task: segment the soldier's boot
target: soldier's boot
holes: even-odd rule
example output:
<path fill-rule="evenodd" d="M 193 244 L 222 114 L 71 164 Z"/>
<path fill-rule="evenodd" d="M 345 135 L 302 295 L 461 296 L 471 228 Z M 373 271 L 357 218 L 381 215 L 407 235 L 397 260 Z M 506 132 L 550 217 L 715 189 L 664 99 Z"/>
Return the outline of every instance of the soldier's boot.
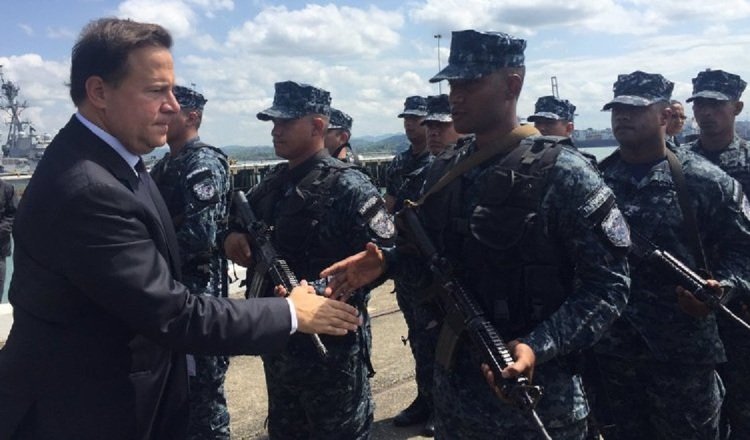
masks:
<path fill-rule="evenodd" d="M 393 424 L 398 427 L 402 427 L 425 423 L 431 418 L 431 411 L 428 404 L 425 400 L 427 400 L 421 395 L 419 394 L 410 405 L 395 416 L 393 420 Z"/>

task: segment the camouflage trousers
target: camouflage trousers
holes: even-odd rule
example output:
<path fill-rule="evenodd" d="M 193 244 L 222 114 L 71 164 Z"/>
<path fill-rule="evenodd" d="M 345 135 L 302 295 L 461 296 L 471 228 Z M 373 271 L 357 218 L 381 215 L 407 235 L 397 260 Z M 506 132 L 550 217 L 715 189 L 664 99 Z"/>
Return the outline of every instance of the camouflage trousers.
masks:
<path fill-rule="evenodd" d="M 419 395 L 423 397 L 426 403 L 432 406 L 433 396 L 433 368 L 435 360 L 435 351 L 440 328 L 433 305 L 416 298 L 414 290 L 402 283 L 396 282 L 396 298 L 408 328 L 408 339 L 412 354 L 415 360 L 415 375 Z"/>
<path fill-rule="evenodd" d="M 223 356 L 195 356 L 196 375 L 189 378 L 190 392 L 189 398 L 190 414 L 187 439 L 195 440 L 220 439 L 230 439 L 230 419 L 224 391 L 224 382 L 229 363 L 229 357 Z"/>
<path fill-rule="evenodd" d="M 370 438 L 374 408 L 365 357 L 371 343 L 369 321 L 356 333 L 341 337 L 320 336 L 330 354 L 323 360 L 314 349 L 309 335 L 296 334 L 292 336 L 285 351 L 281 354 L 263 356 L 269 403 L 267 425 L 270 439 L 366 440 Z"/>
<path fill-rule="evenodd" d="M 720 317 L 719 322 L 720 334 L 725 347 L 728 361 L 719 366 L 719 372 L 726 388 L 726 395 L 722 411 L 722 424 L 729 426 L 729 440 L 736 440 L 750 439 L 750 374 L 750 339 L 746 334 L 746 330 Z"/>
<path fill-rule="evenodd" d="M 604 435 L 607 440 L 647 439 L 670 440 L 686 439 L 697 440 L 716 440 L 720 439 L 719 426 L 720 411 L 724 394 L 724 386 L 712 365 L 695 365 L 680 363 L 667 363 L 650 360 L 627 360 L 610 356 L 599 355 L 597 360 L 601 374 L 602 389 L 597 392 L 601 398 L 596 402 L 607 406 L 596 410 L 607 419 L 606 424 L 611 425 Z"/>
<path fill-rule="evenodd" d="M 465 350 L 457 350 L 453 371 L 449 371 L 439 364 L 435 364 L 434 389 L 436 439 L 467 440 L 504 439 L 538 440 L 540 435 L 530 417 L 519 409 L 499 399 L 490 389 L 481 372 L 479 363 Z M 544 395 L 537 406 L 537 412 L 550 436 L 556 440 L 582 440 L 586 438 L 588 408 L 580 377 L 571 373 L 569 368 L 553 360 L 536 367 L 533 383 L 544 387 Z"/>

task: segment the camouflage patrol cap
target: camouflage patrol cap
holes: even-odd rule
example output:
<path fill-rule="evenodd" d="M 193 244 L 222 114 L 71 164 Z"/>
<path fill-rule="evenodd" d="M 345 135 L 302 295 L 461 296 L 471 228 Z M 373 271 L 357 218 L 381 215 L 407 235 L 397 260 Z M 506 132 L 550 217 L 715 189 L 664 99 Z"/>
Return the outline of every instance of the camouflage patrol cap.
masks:
<path fill-rule="evenodd" d="M 437 82 L 443 80 L 468 79 L 476 79 L 488 74 L 500 68 L 507 67 L 524 67 L 524 51 L 526 47 L 526 41 L 501 32 L 478 32 L 474 30 L 453 31 L 448 65 L 428 81 Z"/>
<path fill-rule="evenodd" d="M 574 105 L 566 99 L 561 99 L 554 96 L 544 96 L 537 99 L 535 106 L 535 113 L 527 118 L 528 121 L 533 122 L 537 119 L 542 118 L 557 120 L 574 121 L 576 106 Z"/>
<path fill-rule="evenodd" d="M 440 122 L 452 122 L 451 110 L 448 94 L 440 94 L 442 95 L 428 96 L 427 99 L 427 115 L 421 123 L 423 125 L 427 122 L 431 121 Z"/>
<path fill-rule="evenodd" d="M 331 98 L 329 92 L 319 88 L 306 84 L 299 83 L 291 81 L 276 82 L 273 106 L 257 114 L 258 119 L 266 121 L 274 119 L 295 119 L 300 118 L 309 114 L 321 114 L 326 116 L 330 116 L 330 108 Z"/>
<path fill-rule="evenodd" d="M 609 110 L 614 104 L 622 104 L 634 106 L 647 106 L 660 101 L 669 101 L 673 90 L 674 84 L 659 74 L 652 74 L 638 71 L 628 74 L 620 74 L 613 86 L 614 95 L 614 99 L 605 104 L 602 110 Z"/>
<path fill-rule="evenodd" d="M 739 100 L 745 88 L 747 83 L 743 80 L 738 75 L 720 70 L 714 70 L 708 69 L 698 73 L 697 77 L 692 79 L 693 87 L 693 95 L 685 101 L 690 102 L 697 98 L 705 98 L 726 101 L 735 101 Z"/>
<path fill-rule="evenodd" d="M 404 111 L 397 116 L 400 118 L 407 116 L 414 116 L 423 117 L 427 115 L 427 102 L 425 98 L 421 96 L 410 96 L 405 99 L 404 105 Z"/>
<path fill-rule="evenodd" d="M 173 88 L 173 93 L 181 108 L 203 110 L 204 106 L 207 101 L 204 96 L 196 91 L 184 86 L 176 85 Z"/>
<path fill-rule="evenodd" d="M 329 124 L 328 129 L 336 129 L 351 130 L 352 126 L 352 117 L 340 110 L 333 108 L 331 108 L 330 120 Z"/>

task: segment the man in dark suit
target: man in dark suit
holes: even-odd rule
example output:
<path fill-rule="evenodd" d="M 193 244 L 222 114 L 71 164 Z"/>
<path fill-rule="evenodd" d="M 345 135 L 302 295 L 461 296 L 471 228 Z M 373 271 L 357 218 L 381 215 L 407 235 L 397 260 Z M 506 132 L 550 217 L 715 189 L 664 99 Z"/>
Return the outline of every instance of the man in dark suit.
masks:
<path fill-rule="evenodd" d="M 28 186 L 18 210 L 15 231 L 15 267 L 9 297 L 14 309 L 14 324 L 0 356 L 0 439 L 183 439 L 187 420 L 186 354 L 252 354 L 282 349 L 293 331 L 342 335 L 357 329 L 356 309 L 343 303 L 311 295 L 306 287 L 296 288 L 288 298 L 233 300 L 192 294 L 178 281 L 180 265 L 175 237 L 164 203 L 139 158 L 166 142 L 167 123 L 179 107 L 172 93 L 174 79 L 170 34 L 160 26 L 116 19 L 101 19 L 87 25 L 73 49 L 70 85 L 72 98 L 78 110 L 48 148 Z"/>
<path fill-rule="evenodd" d="M 17 199 L 15 193 L 15 189 L 13 185 L 3 180 L 0 180 L 0 302 L 2 301 L 4 290 L 6 275 L 6 258 L 11 255 L 11 237 L 12 227 L 16 211 Z"/>

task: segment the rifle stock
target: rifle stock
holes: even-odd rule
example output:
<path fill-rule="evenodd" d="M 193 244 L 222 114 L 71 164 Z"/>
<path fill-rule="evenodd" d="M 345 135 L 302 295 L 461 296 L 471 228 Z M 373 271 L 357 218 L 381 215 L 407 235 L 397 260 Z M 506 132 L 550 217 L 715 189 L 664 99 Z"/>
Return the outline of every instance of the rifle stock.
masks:
<path fill-rule="evenodd" d="M 421 224 L 413 208 L 407 202 L 397 215 L 404 221 L 403 225 L 422 256 L 427 260 L 430 269 L 441 288 L 438 297 L 446 313 L 445 321 L 440 336 L 436 358 L 445 368 L 450 368 L 454 356 L 453 352 L 461 335 L 465 332 L 479 353 L 482 361 L 488 365 L 493 372 L 495 383 L 510 402 L 530 416 L 541 437 L 545 439 L 551 439 L 535 410 L 537 404 L 542 395 L 542 387 L 531 385 L 528 378 L 522 375 L 508 379 L 502 377 L 501 371 L 515 362 L 506 345 L 490 321 L 486 318 L 481 306 L 465 289 L 454 275 L 449 262 L 440 256 Z"/>
<path fill-rule="evenodd" d="M 282 285 L 289 294 L 299 283 L 296 277 L 289 267 L 286 261 L 282 259 L 271 242 L 269 236 L 269 228 L 264 222 L 256 217 L 243 191 L 235 191 L 234 196 L 234 203 L 240 218 L 245 227 L 245 231 L 249 234 L 256 262 L 255 273 L 251 281 L 249 289 L 251 296 L 258 296 L 262 289 L 263 281 L 267 273 L 275 286 Z M 329 353 L 317 334 L 311 334 L 312 341 L 321 357 L 325 358 Z"/>

